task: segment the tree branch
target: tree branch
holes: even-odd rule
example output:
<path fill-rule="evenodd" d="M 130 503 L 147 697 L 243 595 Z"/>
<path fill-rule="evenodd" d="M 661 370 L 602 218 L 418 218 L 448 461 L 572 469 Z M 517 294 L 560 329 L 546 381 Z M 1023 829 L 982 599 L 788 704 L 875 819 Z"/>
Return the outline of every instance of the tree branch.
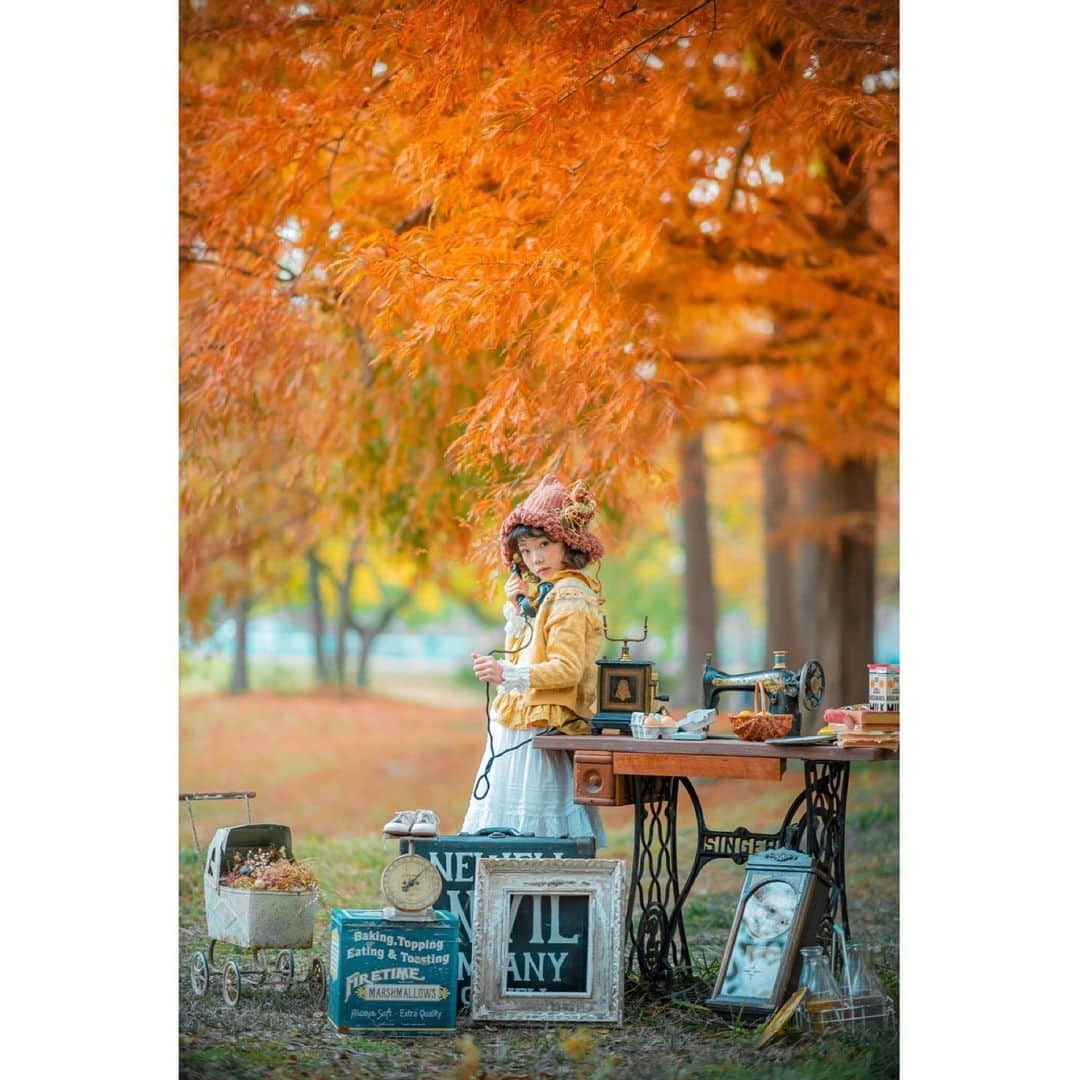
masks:
<path fill-rule="evenodd" d="M 401 235 L 415 227 L 428 223 L 433 203 L 430 201 L 417 208 L 392 227 L 395 234 Z"/>
<path fill-rule="evenodd" d="M 808 334 L 772 343 L 760 353 L 715 353 L 703 354 L 672 352 L 672 358 L 681 364 L 688 366 L 702 366 L 732 368 L 748 368 L 752 367 L 773 368 L 782 368 L 798 362 L 797 359 L 782 354 L 783 350 L 819 341 L 821 336 L 814 334 Z"/>
<path fill-rule="evenodd" d="M 360 634 L 366 639 L 373 639 L 383 632 L 398 613 L 413 597 L 416 585 L 415 580 L 400 596 L 383 608 L 377 620 L 373 625 L 365 626 L 358 621 L 350 610 L 347 614 L 346 623 L 349 628 Z"/>
<path fill-rule="evenodd" d="M 327 186 L 328 201 L 332 212 L 337 210 L 334 201 L 332 182 L 332 173 L 346 136 L 343 134 L 320 145 L 318 149 L 329 149 L 332 143 L 333 145 L 331 160 L 325 175 Z"/>
<path fill-rule="evenodd" d="M 258 278 L 265 276 L 263 272 L 247 269 L 231 263 L 223 262 L 218 259 L 205 256 L 201 257 L 186 253 L 181 249 L 179 256 L 180 261 L 215 266 L 228 271 L 242 274 L 249 277 Z M 273 263 L 277 271 L 288 275 L 288 281 L 282 284 L 291 284 L 296 281 L 299 276 L 293 271 L 279 263 Z M 245 251 L 256 256 L 256 258 L 264 259 L 268 257 L 246 245 L 236 245 L 236 250 Z M 280 278 L 274 279 L 280 282 Z"/>
<path fill-rule="evenodd" d="M 715 0 L 703 0 L 664 26 L 659 28 L 626 49 L 608 64 L 592 73 L 583 81 L 565 91 L 554 100 L 554 106 L 558 106 L 618 65 L 625 58 L 662 35 L 706 6 L 712 5 L 714 12 L 714 31 L 716 18 L 716 7 Z M 532 110 L 517 123 L 508 129 L 509 133 L 515 132 L 531 120 L 549 106 L 540 106 Z M 628 9 L 623 15 L 630 13 L 634 9 Z"/>
<path fill-rule="evenodd" d="M 744 412 L 729 412 L 731 413 L 705 414 L 704 418 L 706 422 L 719 423 L 738 423 L 759 431 L 765 431 L 789 442 L 804 446 L 809 445 L 809 441 L 804 434 L 795 429 L 783 426 L 771 421 L 755 418 Z"/>
<path fill-rule="evenodd" d="M 809 27 L 815 31 L 823 40 L 837 44 L 864 46 L 876 46 L 880 54 L 891 55 L 895 48 L 888 48 L 885 43 L 878 39 L 848 38 L 837 37 L 826 32 L 818 22 L 796 10 L 789 4 L 782 6 L 781 10 L 791 19 Z"/>
<path fill-rule="evenodd" d="M 899 311 L 899 299 L 891 295 L 886 295 L 872 286 L 859 286 L 835 276 L 837 272 L 829 267 L 808 265 L 804 253 L 790 254 L 764 251 L 750 247 L 737 247 L 732 241 L 722 238 L 718 241 L 706 238 L 704 249 L 708 258 L 724 266 L 740 261 L 752 266 L 776 270 L 789 270 L 805 274 L 811 280 L 834 291 L 890 311 Z"/>
<path fill-rule="evenodd" d="M 253 271 L 222 262 L 216 259 L 187 255 L 181 252 L 179 258 L 181 262 L 186 262 L 196 264 L 210 265 L 231 272 L 239 273 L 243 275 L 254 278 L 259 278 L 263 276 L 262 272 Z"/>
<path fill-rule="evenodd" d="M 731 213 L 736 193 L 739 189 L 739 173 L 744 159 L 752 140 L 753 130 L 748 123 L 746 133 L 736 151 L 732 167 L 732 182 L 725 208 L 726 212 Z"/>
<path fill-rule="evenodd" d="M 580 84 L 565 92 L 557 99 L 556 104 L 561 104 L 580 90 L 605 74 L 628 56 L 635 52 L 643 46 L 648 44 L 703 8 L 713 3 L 715 20 L 715 5 L 714 0 L 703 0 L 688 11 L 679 16 L 664 26 L 659 28 L 626 49 L 608 64 L 594 72 Z"/>

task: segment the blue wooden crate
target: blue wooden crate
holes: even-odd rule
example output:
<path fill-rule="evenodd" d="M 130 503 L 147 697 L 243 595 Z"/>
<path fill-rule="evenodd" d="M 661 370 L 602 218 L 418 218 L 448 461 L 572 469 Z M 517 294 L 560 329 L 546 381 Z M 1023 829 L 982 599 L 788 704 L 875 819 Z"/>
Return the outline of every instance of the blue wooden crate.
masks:
<path fill-rule="evenodd" d="M 400 840 L 402 853 L 414 842 L 416 853 L 429 859 L 439 871 L 445 887 L 434 907 L 458 916 L 461 926 L 457 989 L 459 1010 L 466 1013 L 470 1011 L 473 941 L 472 912 L 477 860 L 483 857 L 530 859 L 553 858 L 591 858 L 595 856 L 594 837 L 562 838 L 522 836 L 510 831 L 493 830 L 481 833 Z M 512 940 L 512 956 L 517 958 L 517 968 L 508 971 L 508 985 L 515 989 L 538 989 L 556 981 L 565 988 L 568 979 L 582 978 L 587 956 L 584 919 L 588 904 L 569 897 L 557 908 L 539 899 L 523 906 Z M 553 937 L 560 943 L 556 952 L 552 952 L 549 944 Z"/>
<path fill-rule="evenodd" d="M 400 918 L 386 918 L 381 910 L 331 909 L 330 977 L 328 1015 L 340 1032 L 373 1031 L 413 1035 L 453 1033 L 456 1028 L 459 919 L 454 915 L 438 910 L 434 921 L 410 921 Z"/>

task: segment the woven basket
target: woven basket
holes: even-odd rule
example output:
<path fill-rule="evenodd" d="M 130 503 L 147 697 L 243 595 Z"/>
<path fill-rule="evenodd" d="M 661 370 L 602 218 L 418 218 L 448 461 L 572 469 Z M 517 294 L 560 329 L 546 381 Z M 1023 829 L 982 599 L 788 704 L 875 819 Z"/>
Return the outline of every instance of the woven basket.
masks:
<path fill-rule="evenodd" d="M 773 714 L 767 711 L 768 698 L 761 681 L 756 681 L 754 691 L 753 712 L 747 715 L 729 713 L 728 717 L 732 730 L 741 740 L 757 742 L 786 735 L 791 729 L 794 718 L 793 714 Z"/>

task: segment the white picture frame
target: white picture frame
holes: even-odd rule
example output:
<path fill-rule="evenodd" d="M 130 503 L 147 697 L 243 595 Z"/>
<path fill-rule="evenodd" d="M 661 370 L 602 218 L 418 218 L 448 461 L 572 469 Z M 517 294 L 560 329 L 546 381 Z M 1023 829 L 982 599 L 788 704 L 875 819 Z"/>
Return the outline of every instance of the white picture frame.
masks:
<path fill-rule="evenodd" d="M 514 859 L 484 858 L 478 861 L 474 902 L 474 930 L 472 1019 L 489 1021 L 623 1024 L 623 951 L 626 898 L 626 868 L 621 860 L 577 859 Z M 537 898 L 587 898 L 587 953 L 583 986 L 565 992 L 556 987 L 539 990 L 511 989 L 509 983 L 511 933 L 522 897 Z"/>

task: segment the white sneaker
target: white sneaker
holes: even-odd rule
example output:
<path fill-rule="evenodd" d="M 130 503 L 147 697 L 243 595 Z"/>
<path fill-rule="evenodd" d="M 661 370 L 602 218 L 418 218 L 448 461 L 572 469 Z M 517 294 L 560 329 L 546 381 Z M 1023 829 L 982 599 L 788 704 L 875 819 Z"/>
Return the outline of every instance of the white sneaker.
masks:
<path fill-rule="evenodd" d="M 399 836 L 408 835 L 416 817 L 415 811 L 399 810 L 383 827 L 384 834 Z"/>
<path fill-rule="evenodd" d="M 434 811 L 427 809 L 419 809 L 414 812 L 414 819 L 409 833 L 414 836 L 427 837 L 433 837 L 437 835 L 440 822 L 438 815 Z"/>

